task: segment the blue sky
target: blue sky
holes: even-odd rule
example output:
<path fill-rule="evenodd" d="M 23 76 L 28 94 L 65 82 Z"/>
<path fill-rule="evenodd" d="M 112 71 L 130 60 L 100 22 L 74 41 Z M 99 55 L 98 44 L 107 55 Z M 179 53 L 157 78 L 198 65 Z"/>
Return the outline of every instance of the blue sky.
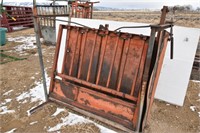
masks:
<path fill-rule="evenodd" d="M 180 5 L 192 5 L 196 10 L 196 7 L 200 7 L 200 0 L 90 0 L 93 1 L 100 1 L 100 3 L 95 5 L 98 6 L 111 7 L 116 8 L 140 8 L 145 9 L 143 8 L 157 9 L 161 9 L 163 5 L 169 6 Z M 17 0 L 17 2 L 32 2 L 32 0 Z M 4 0 L 4 2 L 16 2 L 16 0 Z M 43 1 L 47 1 L 45 0 L 37 0 L 38 2 Z"/>

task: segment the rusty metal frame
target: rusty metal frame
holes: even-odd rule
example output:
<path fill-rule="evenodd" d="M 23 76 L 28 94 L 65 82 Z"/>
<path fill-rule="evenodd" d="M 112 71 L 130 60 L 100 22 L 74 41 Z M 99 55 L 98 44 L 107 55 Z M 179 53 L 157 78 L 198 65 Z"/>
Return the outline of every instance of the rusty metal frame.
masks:
<path fill-rule="evenodd" d="M 33 16 L 32 8 L 31 7 L 17 6 L 4 5 L 3 8 L 5 8 L 5 12 L 3 12 L 3 19 L 0 21 L 2 21 L 0 26 L 3 27 L 7 28 L 9 33 L 13 31 L 13 27 L 19 26 L 28 27 L 33 27 L 34 25 L 32 16 Z"/>
<path fill-rule="evenodd" d="M 108 118 L 116 124 L 117 123 L 121 125 L 121 129 L 127 131 L 136 131 L 138 127 L 144 120 L 140 120 L 142 109 L 144 101 L 145 94 L 149 86 L 148 82 L 152 73 L 151 74 L 150 68 L 152 61 L 152 56 L 154 48 L 154 44 L 156 44 L 156 32 L 163 31 L 167 28 L 171 27 L 170 23 L 165 25 L 151 25 L 151 33 L 150 37 L 117 32 L 113 32 L 108 30 L 96 29 L 92 29 L 72 26 L 60 25 L 54 60 L 53 68 L 53 72 L 51 76 L 51 80 L 50 89 L 49 99 L 56 102 L 67 105 L 68 107 L 72 109 L 76 108 L 76 111 L 81 112 L 92 112 L 95 119 L 101 117 L 100 120 Z M 146 62 L 141 63 L 140 69 L 142 67 L 144 68 L 137 72 L 139 75 L 143 75 L 142 77 L 136 80 L 137 84 L 135 87 L 132 87 L 136 92 L 131 91 L 130 94 L 124 92 L 120 92 L 120 86 L 122 79 L 122 77 L 127 60 L 127 55 L 123 55 L 123 62 L 121 53 L 122 54 L 124 50 L 123 46 L 121 52 L 119 60 L 121 60 L 119 64 L 124 63 L 118 70 L 117 74 L 119 77 L 117 81 L 117 86 L 115 91 L 113 88 L 109 88 L 109 85 L 112 72 L 113 65 L 114 63 L 120 37 L 122 40 L 120 45 L 125 45 L 126 43 L 126 52 L 129 52 L 130 38 L 133 36 L 137 36 L 144 39 L 144 46 L 148 47 L 147 55 L 140 59 Z M 76 102 L 79 93 L 86 97 L 89 97 L 89 95 L 93 95 L 101 99 L 107 100 L 112 104 L 113 103 L 125 106 L 130 109 L 134 110 L 132 114 L 134 116 L 130 119 L 125 115 L 126 111 L 121 114 L 118 111 L 118 115 L 122 115 L 124 115 L 122 120 L 122 116 L 117 117 L 117 113 L 115 113 L 116 117 L 114 118 L 108 114 L 97 111 L 88 107 L 83 107 L 89 103 L 82 103 L 83 105 Z M 114 48 L 114 55 L 111 60 L 111 64 L 108 73 L 108 79 L 105 85 L 100 84 L 100 77 L 103 65 L 106 48 L 106 43 L 108 43 L 110 37 L 110 33 L 116 35 L 116 44 Z M 84 78 L 82 77 L 81 72 L 85 52 L 83 51 L 89 47 L 84 46 L 87 45 L 86 42 L 87 36 L 91 36 L 91 32 L 93 32 L 92 37 L 95 43 L 93 45 L 91 51 L 92 55 L 88 62 L 89 69 L 86 73 L 86 77 Z M 63 29 L 67 29 L 68 33 L 65 54 L 63 64 L 62 73 L 57 73 L 57 65 Z M 98 68 L 96 72 L 96 79 L 91 83 L 90 79 L 91 63 L 92 58 L 95 52 L 94 48 L 97 42 L 101 42 L 102 44 L 100 52 Z M 81 46 L 81 47 L 78 51 L 79 54 L 81 54 L 79 61 L 79 67 L 75 75 L 72 74 L 72 64 L 69 64 L 67 72 L 65 64 L 70 62 L 68 53 L 72 52 L 71 59 L 74 60 L 76 51 L 73 51 L 71 45 L 70 41 L 75 40 L 74 44 L 76 49 Z M 164 37 L 167 41 L 168 37 L 167 32 L 161 32 L 166 35 L 160 37 L 162 41 Z M 59 80 L 55 77 L 58 76 L 62 78 L 62 80 Z M 114 126 L 113 122 L 106 122 Z M 74 34 L 70 34 L 71 30 L 73 30 Z M 117 109 L 117 106 L 110 110 L 112 112 L 114 108 Z M 81 38 L 83 41 L 78 40 L 77 38 Z M 101 39 L 97 38 L 97 36 L 101 36 Z M 166 45 L 166 41 L 161 43 Z M 82 45 L 77 46 L 79 42 Z M 68 90 L 72 88 L 71 93 Z M 156 59 L 161 56 L 159 54 L 158 57 L 154 59 Z M 161 62 L 164 60 L 159 58 Z M 65 93 L 67 90 L 69 94 Z M 69 87 L 65 88 L 67 86 L 71 86 Z M 87 93 L 88 95 L 84 95 Z M 66 100 L 69 98 L 70 100 Z M 112 99 L 112 101 L 108 100 Z M 101 100 L 98 102 L 102 102 Z M 100 116 L 97 118 L 96 116 Z M 70 40 L 68 39 L 73 38 Z M 88 101 L 91 102 L 92 100 Z M 164 53 L 164 51 L 161 52 Z M 74 61 L 71 62 L 74 63 Z M 132 122 L 129 121 L 132 120 Z"/>
<path fill-rule="evenodd" d="M 89 1 L 85 2 L 82 2 L 78 0 L 74 1 L 71 3 L 71 11 L 72 9 L 71 13 L 71 17 L 80 18 L 85 18 L 92 19 L 93 11 L 93 5 L 96 3 L 100 3 L 98 2 L 87 2 Z"/>
<path fill-rule="evenodd" d="M 107 27 L 101 27 L 98 29 L 94 29 L 87 27 L 81 27 L 66 25 L 60 25 L 58 35 L 51 77 L 51 79 L 48 98 L 47 96 L 46 101 L 52 101 L 64 105 L 73 110 L 101 121 L 121 130 L 129 132 L 136 131 L 142 131 L 146 123 L 146 119 L 148 118 L 153 99 L 163 60 L 169 36 L 169 33 L 164 30 L 173 26 L 170 24 L 164 24 L 162 25 L 151 25 L 151 32 L 150 36 L 145 36 L 114 31 L 109 31 Z M 63 59 L 62 73 L 57 73 L 57 67 L 62 37 L 63 29 L 67 29 L 64 60 Z M 137 70 L 131 78 L 131 82 L 127 83 L 132 86 L 125 87 L 124 77 L 129 76 L 133 73 L 133 68 Z M 37 34 L 36 38 L 40 56 L 41 54 L 41 48 L 38 36 L 38 28 L 36 25 L 35 29 Z M 34 22 L 38 26 L 37 17 L 35 13 Z M 113 72 L 117 78 L 114 82 L 114 87 L 113 84 Z M 93 60 L 98 60 L 94 68 Z M 108 67 L 105 70 L 105 62 L 107 62 Z M 36 108 L 37 109 L 44 105 L 43 104 Z M 43 62 L 41 56 L 40 61 Z M 133 65 L 137 65 L 136 69 Z M 116 68 L 116 72 L 112 71 Z M 35 112 L 34 108 L 31 112 Z M 159 35 L 156 37 L 156 32 Z M 140 51 L 136 48 L 141 48 Z M 135 60 L 137 63 L 133 64 Z M 43 70 L 44 66 L 40 68 Z M 137 54 L 138 50 L 140 55 Z M 34 12 L 38 12 L 35 9 Z M 132 38 L 138 38 L 135 40 Z M 130 54 L 136 54 L 133 56 Z M 90 75 L 94 73 L 96 75 Z M 107 72 L 107 78 L 105 75 Z M 86 62 L 85 58 L 88 59 Z"/>

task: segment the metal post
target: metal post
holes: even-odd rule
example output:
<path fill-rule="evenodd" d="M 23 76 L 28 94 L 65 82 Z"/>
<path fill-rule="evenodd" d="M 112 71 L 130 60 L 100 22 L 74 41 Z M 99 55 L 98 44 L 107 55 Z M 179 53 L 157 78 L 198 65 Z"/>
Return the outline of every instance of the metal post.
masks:
<path fill-rule="evenodd" d="M 41 45 L 39 31 L 38 23 L 37 22 L 37 18 L 35 17 L 37 14 L 36 4 L 36 0 L 33 0 L 33 11 L 34 19 L 33 17 L 34 23 L 34 28 L 36 36 L 36 42 L 39 56 L 40 66 L 43 80 L 43 84 L 45 96 L 45 101 L 48 101 L 48 96 L 47 92 L 46 79 L 45 75 L 44 66 L 42 54 Z"/>
<path fill-rule="evenodd" d="M 55 12 L 55 0 L 53 0 L 53 15 L 57 14 Z M 56 17 L 54 17 L 53 26 L 55 29 L 56 27 L 56 19 L 55 21 Z"/>

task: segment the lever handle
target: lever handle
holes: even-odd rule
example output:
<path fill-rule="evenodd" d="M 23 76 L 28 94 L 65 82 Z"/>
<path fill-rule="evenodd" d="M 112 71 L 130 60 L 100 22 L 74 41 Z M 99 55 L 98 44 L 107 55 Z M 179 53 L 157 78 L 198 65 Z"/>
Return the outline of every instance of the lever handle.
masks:
<path fill-rule="evenodd" d="M 171 38 L 171 44 L 170 48 L 171 46 L 170 55 L 170 59 L 173 59 L 173 55 L 174 43 L 174 39 L 172 35 Z"/>
<path fill-rule="evenodd" d="M 173 54 L 174 48 L 174 44 L 173 31 L 173 26 L 171 26 L 170 33 L 170 38 L 171 44 L 170 48 L 171 46 L 170 51 L 170 59 L 173 59 Z"/>

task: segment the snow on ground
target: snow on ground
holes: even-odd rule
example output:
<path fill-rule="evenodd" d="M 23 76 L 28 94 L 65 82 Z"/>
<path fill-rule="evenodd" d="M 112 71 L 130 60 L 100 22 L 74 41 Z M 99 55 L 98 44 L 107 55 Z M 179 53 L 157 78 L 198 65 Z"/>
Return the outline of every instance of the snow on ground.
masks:
<path fill-rule="evenodd" d="M 190 109 L 194 112 L 196 110 L 196 106 L 190 106 Z"/>
<path fill-rule="evenodd" d="M 59 130 L 60 128 L 61 130 L 61 127 L 69 125 L 72 125 L 84 123 L 93 123 L 100 129 L 101 133 L 116 133 L 116 132 L 103 126 L 83 117 L 84 116 L 80 116 L 76 114 L 69 112 L 69 115 L 65 117 L 61 118 L 62 122 L 57 124 L 56 126 L 52 127 L 51 126 L 48 130 L 48 132 L 54 132 Z M 58 107 L 56 111 L 52 116 L 58 115 L 60 112 L 65 111 L 65 109 L 59 108 Z"/>
<path fill-rule="evenodd" d="M 39 122 L 37 121 L 35 121 L 28 124 L 33 125 Z"/>
<path fill-rule="evenodd" d="M 33 44 L 36 43 L 36 39 L 34 35 L 29 35 L 31 36 L 23 36 L 11 38 L 8 38 L 8 41 L 12 41 L 17 42 L 23 43 L 22 44 L 15 47 L 14 48 L 14 49 L 22 54 L 24 53 L 24 50 L 31 49 L 33 49 L 37 47 L 37 46 Z"/>
<path fill-rule="evenodd" d="M 17 129 L 15 128 L 11 129 L 10 131 L 4 132 L 7 133 L 12 133 Z"/>
<path fill-rule="evenodd" d="M 60 113 L 66 110 L 62 108 L 57 108 L 56 112 L 53 114 L 52 115 L 52 116 L 56 116 Z"/>
<path fill-rule="evenodd" d="M 198 80 L 190 80 L 195 83 L 200 83 L 200 81 Z"/>
<path fill-rule="evenodd" d="M 37 85 L 33 88 L 29 90 L 31 91 L 25 92 L 24 92 L 20 95 L 17 97 L 16 96 L 16 100 L 19 102 L 21 102 L 25 103 L 24 101 L 28 102 L 26 100 L 26 98 L 31 98 L 31 102 L 35 102 L 40 101 L 39 104 L 40 104 L 45 101 L 45 96 L 43 87 L 43 83 L 41 82 L 35 82 L 35 85 Z M 46 71 L 45 72 L 46 81 L 47 85 L 47 88 L 49 88 L 50 82 L 50 77 L 48 77 Z"/>
<path fill-rule="evenodd" d="M 76 114 L 69 112 L 69 115 L 65 117 L 61 118 L 61 120 L 62 122 L 57 124 L 57 125 L 48 129 L 49 132 L 58 131 L 62 126 L 71 125 L 79 124 L 84 123 L 93 123 L 98 127 L 99 127 L 101 132 L 104 133 L 116 133 L 116 132 L 100 125 L 90 120 Z M 31 98 L 31 102 L 37 102 L 38 100 L 39 104 L 40 104 L 45 101 L 45 97 L 44 93 L 43 86 L 42 82 L 35 82 L 36 86 L 34 88 L 30 89 L 30 91 L 22 93 L 22 94 L 17 97 L 16 98 L 18 102 L 22 103 L 27 102 L 26 99 L 26 98 L 30 97 Z M 54 117 L 60 113 L 64 111 L 67 111 L 63 108 L 57 108 L 57 109 L 53 115 L 51 116 Z M 50 77 L 46 77 L 47 89 L 50 84 Z M 29 112 L 33 107 L 31 109 L 27 111 L 28 115 L 30 115 L 30 112 Z M 37 122 L 33 122 L 29 124 L 34 124 Z"/>
<path fill-rule="evenodd" d="M 57 124 L 57 125 L 48 129 L 49 132 L 54 131 L 58 131 L 62 126 L 79 124 L 84 123 L 93 123 L 98 127 L 99 127 L 101 132 L 104 133 L 115 133 L 115 131 L 111 130 L 96 123 L 90 120 L 76 114 L 69 112 L 69 115 L 65 117 L 61 118 L 62 122 Z M 27 98 L 30 98 L 31 102 L 40 102 L 37 104 L 40 104 L 44 102 L 45 100 L 45 96 L 43 88 L 43 83 L 41 82 L 35 82 L 35 87 L 26 92 L 24 92 L 15 98 L 21 104 L 29 102 L 27 100 Z M 35 36 L 34 35 L 28 36 L 24 37 L 24 36 L 12 38 L 8 38 L 8 41 L 20 42 L 24 44 L 21 45 L 17 45 L 19 46 L 14 47 L 15 50 L 21 53 L 21 55 L 24 54 L 24 50 L 37 48 L 36 47 L 36 45 L 34 45 L 35 41 Z M 11 113 L 15 112 L 15 110 L 7 110 L 7 106 L 4 106 L 0 108 L 3 112 L 0 113 L 0 114 Z M 57 108 L 56 112 L 51 116 L 53 117 L 66 110 L 63 108 Z M 50 83 L 50 77 L 46 77 L 47 88 L 49 87 Z M 7 95 L 14 90 L 11 90 L 7 92 L 2 95 Z M 9 131 L 7 132 L 9 133 L 13 132 L 16 130 L 15 128 Z M 29 110 L 27 110 L 28 116 L 30 115 L 30 110 L 35 107 L 33 107 Z M 37 123 L 37 121 L 33 122 L 31 122 L 30 125 Z M 31 79 L 35 79 L 36 78 L 32 76 Z M 7 102 L 10 102 L 12 100 L 7 100 Z M 44 74 L 47 76 L 47 73 Z M 47 62 L 49 62 L 48 60 Z"/>
<path fill-rule="evenodd" d="M 6 92 L 2 95 L 4 96 L 8 95 L 14 90 L 10 90 Z"/>
<path fill-rule="evenodd" d="M 14 113 L 16 111 L 14 110 L 8 110 L 7 106 L 1 106 L 0 109 L 1 113 L 0 111 L 0 115 L 2 115 L 8 113 Z"/>
<path fill-rule="evenodd" d="M 2 101 L 0 104 L 0 115 L 1 115 L 9 113 L 13 113 L 16 111 L 14 110 L 8 110 L 8 107 L 5 105 L 13 100 L 11 99 L 5 99 L 3 103 Z"/>
<path fill-rule="evenodd" d="M 4 101 L 6 102 L 2 102 L 1 101 L 0 106 L 2 105 L 5 105 L 13 100 L 11 99 L 5 99 Z"/>

